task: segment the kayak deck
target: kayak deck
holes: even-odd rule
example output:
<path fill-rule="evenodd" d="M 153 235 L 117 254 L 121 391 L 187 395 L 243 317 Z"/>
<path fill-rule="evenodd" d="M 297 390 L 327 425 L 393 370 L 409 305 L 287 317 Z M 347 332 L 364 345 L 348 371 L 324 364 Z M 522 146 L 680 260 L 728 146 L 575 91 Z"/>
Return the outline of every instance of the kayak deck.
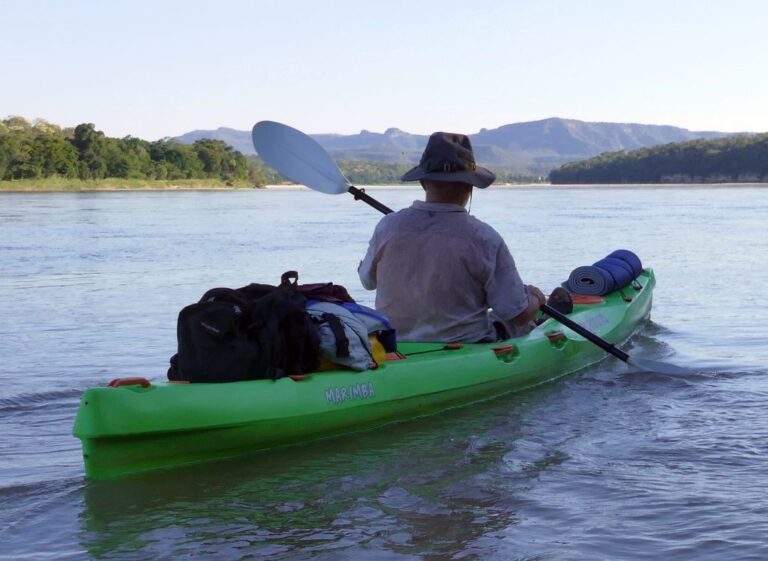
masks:
<path fill-rule="evenodd" d="M 312 373 L 304 377 L 211 384 L 164 383 L 88 389 L 83 393 L 73 432 L 82 442 L 86 476 L 99 480 L 130 473 L 231 456 L 374 427 L 393 421 L 406 419 L 541 384 L 581 369 L 605 358 L 605 351 L 550 318 L 526 336 L 497 343 L 463 345 L 458 349 L 444 348 L 443 343 L 400 343 L 399 349 L 407 358 L 385 362 L 378 369 L 361 372 L 341 370 Z M 584 303 L 575 302 L 574 311 L 568 317 L 611 343 L 622 343 L 650 313 L 655 276 L 649 268 L 638 279 L 636 286 Z"/>

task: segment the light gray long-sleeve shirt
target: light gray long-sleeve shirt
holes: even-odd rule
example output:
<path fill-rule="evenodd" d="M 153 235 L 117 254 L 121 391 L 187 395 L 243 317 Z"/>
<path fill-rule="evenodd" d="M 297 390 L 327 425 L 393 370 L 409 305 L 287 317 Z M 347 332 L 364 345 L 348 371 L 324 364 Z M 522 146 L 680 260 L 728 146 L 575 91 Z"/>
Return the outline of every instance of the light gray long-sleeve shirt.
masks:
<path fill-rule="evenodd" d="M 527 291 L 519 275 L 513 258 L 501 236 L 492 227 L 469 215 L 462 205 L 414 201 L 413 206 L 385 216 L 378 224 L 370 241 L 368 250 L 358 270 L 363 287 L 376 290 L 376 308 L 387 316 L 397 330 L 398 339 L 405 341 L 472 342 L 497 339 L 492 323 L 494 316 L 505 320 L 515 335 L 523 335 L 530 327 L 515 328 L 509 321 L 525 310 L 528 304 Z"/>

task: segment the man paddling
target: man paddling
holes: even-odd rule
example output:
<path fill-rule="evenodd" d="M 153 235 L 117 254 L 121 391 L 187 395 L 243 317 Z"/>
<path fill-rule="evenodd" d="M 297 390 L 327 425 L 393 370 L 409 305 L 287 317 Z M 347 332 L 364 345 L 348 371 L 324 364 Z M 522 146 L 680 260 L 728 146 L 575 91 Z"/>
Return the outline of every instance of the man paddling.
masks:
<path fill-rule="evenodd" d="M 469 137 L 460 134 L 437 132 L 432 134 L 419 164 L 402 177 L 403 181 L 419 181 L 426 192 L 426 201 L 415 201 L 410 207 L 385 216 L 378 224 L 370 241 L 368 250 L 358 270 L 363 287 L 370 290 L 377 289 L 376 308 L 388 316 L 402 341 L 472 342 L 489 342 L 526 334 L 533 328 L 536 312 L 547 299 L 538 287 L 523 284 L 513 258 L 500 234 L 487 224 L 469 215 L 466 208 L 474 187 L 484 189 L 493 183 L 495 176 L 491 171 L 476 165 Z M 562 289 L 552 299 L 568 299 L 567 292 Z"/>

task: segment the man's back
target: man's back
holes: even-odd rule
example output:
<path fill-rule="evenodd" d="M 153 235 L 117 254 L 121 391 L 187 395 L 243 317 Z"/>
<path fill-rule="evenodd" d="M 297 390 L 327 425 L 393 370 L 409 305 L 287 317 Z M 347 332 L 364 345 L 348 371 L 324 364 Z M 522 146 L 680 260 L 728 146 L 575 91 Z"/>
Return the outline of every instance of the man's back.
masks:
<path fill-rule="evenodd" d="M 376 228 L 367 253 L 359 269 L 361 280 L 366 288 L 377 289 L 376 308 L 386 314 L 397 329 L 399 339 L 414 341 L 457 341 L 472 342 L 495 339 L 496 333 L 488 313 L 489 306 L 503 319 L 515 317 L 527 306 L 527 296 L 510 254 L 500 235 L 491 227 L 469 215 L 462 205 L 417 201 L 411 207 L 385 217 Z"/>

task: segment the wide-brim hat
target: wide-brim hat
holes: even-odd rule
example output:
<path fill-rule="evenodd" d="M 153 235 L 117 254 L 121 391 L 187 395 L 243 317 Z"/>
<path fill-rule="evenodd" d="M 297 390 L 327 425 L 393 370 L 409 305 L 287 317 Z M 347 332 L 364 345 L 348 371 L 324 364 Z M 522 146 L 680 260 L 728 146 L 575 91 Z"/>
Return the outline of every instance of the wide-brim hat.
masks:
<path fill-rule="evenodd" d="M 465 135 L 445 132 L 436 132 L 431 135 L 419 164 L 404 174 L 400 180 L 405 181 L 415 181 L 426 179 L 435 181 L 456 182 L 466 183 L 482 189 L 487 187 L 495 181 L 496 177 L 494 173 L 487 169 L 476 165 L 472 148 L 469 138 Z"/>

